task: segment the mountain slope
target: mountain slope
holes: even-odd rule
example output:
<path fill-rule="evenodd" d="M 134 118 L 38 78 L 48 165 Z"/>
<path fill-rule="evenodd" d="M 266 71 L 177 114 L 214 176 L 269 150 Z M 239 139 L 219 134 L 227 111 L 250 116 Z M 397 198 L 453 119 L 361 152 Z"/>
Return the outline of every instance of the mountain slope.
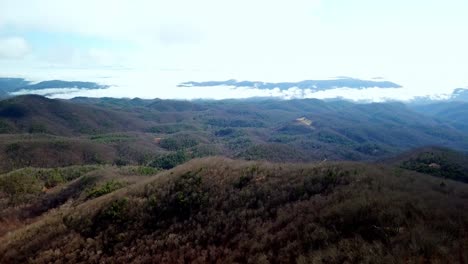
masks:
<path fill-rule="evenodd" d="M 19 89 L 22 89 L 20 88 L 26 86 L 30 83 L 24 79 L 20 78 L 8 78 L 0 77 L 0 93 L 2 93 L 6 96 L 9 92 L 13 92 Z"/>
<path fill-rule="evenodd" d="M 341 101 L 333 102 L 325 102 L 318 100 L 313 100 L 267 101 L 218 103 L 208 108 L 217 110 L 205 123 L 217 129 L 223 129 L 228 127 L 237 133 L 244 133 L 244 136 L 229 136 L 221 137 L 221 141 L 231 141 L 244 139 L 255 145 L 274 144 L 293 146 L 296 150 L 305 152 L 307 157 L 317 159 L 353 159 L 357 160 L 370 159 L 395 153 L 401 150 L 428 145 L 436 145 L 447 146 L 460 149 L 468 149 L 466 134 L 447 123 L 415 112 L 404 105 L 395 103 L 375 104 L 355 104 Z M 305 125 L 296 121 L 301 118 L 307 119 L 312 125 Z M 281 160 L 286 157 L 278 157 L 270 160 Z"/>
<path fill-rule="evenodd" d="M 211 262 L 234 263 L 395 263 L 406 262 L 455 263 L 467 257 L 468 238 L 464 231 L 468 226 L 468 185 L 448 181 L 442 187 L 438 178 L 384 166 L 347 163 L 333 163 L 317 165 L 295 165 L 243 162 L 217 158 L 191 161 L 171 171 L 164 172 L 99 198 L 78 203 L 71 207 L 63 207 L 54 213 L 46 214 L 31 225 L 0 238 L 0 261 L 6 263 L 28 261 L 32 263 L 53 262 L 57 260 L 111 263 L 121 262 L 144 263 L 150 262 L 167 263 L 182 262 L 201 263 Z"/>
<path fill-rule="evenodd" d="M 74 165 L 97 164 L 116 164 L 120 165 L 139 164 L 146 164 L 156 156 L 168 152 L 160 147 L 158 143 L 154 142 L 154 136 L 139 133 L 112 133 L 87 136 L 71 137 L 64 137 L 41 134 L 0 135 L 0 173 L 2 173 L 26 167 L 41 167 L 45 168 L 69 166 Z"/>
<path fill-rule="evenodd" d="M 460 102 L 444 102 L 422 105 L 418 105 L 412 106 L 413 109 L 419 112 L 445 121 L 450 124 L 468 133 L 468 103 L 459 101 Z"/>
<path fill-rule="evenodd" d="M 445 148 L 437 147 L 426 147 L 424 148 L 416 149 L 402 154 L 394 158 L 389 160 L 392 163 L 406 169 L 428 174 L 445 179 L 450 179 L 463 182 L 468 184 L 468 155 Z"/>
<path fill-rule="evenodd" d="M 97 133 L 120 131 L 133 131 L 142 130 L 147 126 L 146 122 L 140 120 L 130 113 L 123 113 L 91 106 L 86 106 L 75 104 L 65 101 L 48 99 L 44 97 L 32 95 L 20 96 L 0 101 L 0 127 L 4 127 L 4 132 L 15 133 L 27 132 L 34 133 L 47 133 L 59 135 L 69 135 Z"/>

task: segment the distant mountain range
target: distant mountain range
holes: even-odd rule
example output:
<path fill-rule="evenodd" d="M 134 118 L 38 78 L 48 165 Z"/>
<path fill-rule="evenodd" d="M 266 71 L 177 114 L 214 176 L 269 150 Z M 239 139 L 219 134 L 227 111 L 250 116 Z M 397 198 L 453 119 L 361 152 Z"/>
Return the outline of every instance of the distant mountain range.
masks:
<path fill-rule="evenodd" d="M 380 88 L 401 88 L 401 85 L 387 81 L 364 80 L 346 77 L 339 77 L 341 78 L 326 80 L 307 80 L 296 82 L 281 82 L 275 83 L 271 82 L 249 81 L 238 81 L 233 79 L 225 81 L 218 81 L 196 82 L 191 81 L 182 83 L 177 86 L 182 87 L 203 87 L 224 86 L 245 87 L 249 87 L 259 89 L 273 89 L 277 88 L 281 90 L 286 90 L 291 88 L 308 89 L 315 91 L 320 91 L 338 88 L 348 88 L 361 89 L 377 87 Z"/>
<path fill-rule="evenodd" d="M 197 142 L 217 142 L 216 149 L 231 157 L 241 156 L 249 159 L 263 154 L 267 160 L 271 153 L 283 153 L 284 156 L 272 157 L 272 160 L 282 160 L 294 155 L 298 160 L 347 159 L 362 160 L 373 159 L 407 149 L 430 145 L 438 145 L 464 150 L 468 149 L 466 134 L 468 127 L 464 126 L 465 115 L 461 114 L 459 119 L 454 118 L 466 107 L 451 108 L 449 103 L 439 107 L 435 104 L 431 109 L 441 109 L 433 112 L 426 111 L 422 108 L 412 108 L 400 103 L 359 104 L 343 101 L 333 101 L 327 102 L 315 99 L 280 100 L 268 99 L 260 99 L 255 101 L 235 100 L 223 100 L 219 101 L 203 100 L 194 101 L 125 99 L 105 98 L 76 98 L 72 100 L 52 100 L 38 95 L 24 95 L 0 101 L 0 133 L 46 133 L 58 136 L 75 136 L 101 133 L 124 132 L 157 132 L 166 131 L 183 133 L 174 141 L 186 140 L 186 132 L 195 137 Z M 288 152 L 293 145 L 295 152 Z M 270 152 L 274 148 L 282 151 Z M 253 135 L 250 131 L 256 131 Z"/>
<path fill-rule="evenodd" d="M 110 87 L 107 85 L 102 85 L 94 82 L 74 81 L 52 80 L 42 81 L 37 83 L 33 83 L 22 78 L 0 78 L 0 97 L 5 97 L 12 93 L 22 91 L 28 92 L 29 91 L 33 91 L 49 89 L 64 89 L 68 88 L 89 89 L 104 89 Z"/>
<path fill-rule="evenodd" d="M 468 101 L 468 89 L 466 88 L 458 88 L 453 91 L 452 96 L 451 98 L 455 100 L 462 101 Z"/>
<path fill-rule="evenodd" d="M 381 78 L 375 78 L 371 80 L 365 80 L 347 77 L 337 77 L 336 79 L 322 80 L 307 80 L 296 82 L 276 82 L 244 81 L 240 81 L 233 79 L 225 81 L 212 81 L 198 82 L 190 81 L 179 84 L 178 87 L 205 87 L 228 86 L 237 88 L 244 87 L 248 88 L 269 90 L 274 89 L 286 90 L 294 88 L 302 90 L 309 90 L 313 92 L 344 88 L 360 90 L 370 88 L 379 88 L 383 89 L 394 88 L 402 88 L 403 86 L 393 82 L 385 81 Z M 423 96 L 417 97 L 411 100 L 410 103 L 423 105 L 437 102 L 468 101 L 468 88 L 456 88 L 449 97 L 445 99 L 435 98 L 428 96 Z M 341 100 L 348 99 L 344 95 L 337 98 L 327 98 L 330 99 L 337 99 Z"/>
<path fill-rule="evenodd" d="M 191 81 L 178 84 L 178 87 L 195 89 L 205 87 L 228 87 L 267 90 L 279 89 L 281 91 L 280 95 L 266 95 L 265 98 L 272 97 L 276 97 L 284 99 L 292 99 L 288 95 L 290 89 L 302 91 L 302 96 L 300 93 L 293 98 L 297 99 L 313 97 L 305 94 L 336 89 L 347 89 L 362 90 L 371 88 L 384 89 L 396 89 L 404 87 L 399 84 L 379 78 L 375 78 L 370 80 L 365 80 L 348 77 L 337 77 L 333 79 L 323 80 L 305 80 L 297 82 L 276 82 L 246 81 L 240 81 L 233 79 L 225 81 L 215 81 L 197 82 Z M 78 91 L 104 89 L 110 88 L 112 86 L 93 82 L 81 81 L 48 80 L 35 83 L 23 78 L 16 78 L 0 77 L 0 98 L 6 98 L 12 96 L 27 94 L 37 94 L 48 97 L 61 97 Z M 426 96 L 421 96 L 411 99 L 408 103 L 416 105 L 425 105 L 434 103 L 460 101 L 468 102 L 468 88 L 456 88 L 449 96 L 445 95 L 440 97 Z M 334 98 L 332 97 L 324 99 L 326 100 L 354 100 L 346 97 L 346 92 L 340 92 L 338 97 Z M 363 99 L 363 102 L 370 102 L 370 99 Z M 396 100 L 391 98 L 386 99 L 382 100 Z M 112 91 L 109 91 L 110 96 L 112 97 Z"/>
<path fill-rule="evenodd" d="M 468 88 L 457 88 L 447 97 L 444 99 L 437 98 L 433 98 L 430 96 L 422 96 L 416 97 L 409 103 L 416 105 L 426 105 L 435 103 L 460 102 L 468 102 Z"/>

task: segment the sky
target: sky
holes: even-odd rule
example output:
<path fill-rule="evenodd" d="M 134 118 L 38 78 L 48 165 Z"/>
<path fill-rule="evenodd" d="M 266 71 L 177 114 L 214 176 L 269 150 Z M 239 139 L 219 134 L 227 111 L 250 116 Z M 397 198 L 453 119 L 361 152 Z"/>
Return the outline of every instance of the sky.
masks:
<path fill-rule="evenodd" d="M 0 77 L 22 77 L 35 81 L 54 79 L 94 81 L 111 85 L 111 89 L 103 91 L 79 91 L 73 95 L 159 98 L 229 98 L 276 95 L 279 91 L 265 91 L 214 87 L 194 89 L 176 87 L 179 82 L 235 79 L 272 82 L 330 78 L 336 76 L 348 76 L 365 79 L 380 77 L 402 85 L 402 89 L 385 91 L 373 89 L 358 91 L 347 89 L 317 93 L 315 97 L 326 97 L 333 93 L 357 98 L 409 98 L 420 95 L 438 96 L 449 93 L 455 88 L 468 87 L 468 15 L 468 1 L 464 0 L 291 0 L 287 1 L 279 0 L 170 0 L 0 0 Z"/>

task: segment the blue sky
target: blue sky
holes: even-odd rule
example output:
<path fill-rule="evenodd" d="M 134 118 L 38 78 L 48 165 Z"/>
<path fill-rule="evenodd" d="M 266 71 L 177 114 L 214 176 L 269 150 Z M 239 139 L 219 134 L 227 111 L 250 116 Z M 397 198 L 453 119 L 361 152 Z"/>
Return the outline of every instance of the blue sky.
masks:
<path fill-rule="evenodd" d="M 268 1 L 176 0 L 172 1 L 148 0 L 81 0 L 1 0 L 0 5 L 0 74 L 21 76 L 37 80 L 53 77 L 98 80 L 102 77 L 109 77 L 112 84 L 120 89 L 110 96 L 131 96 L 135 94 L 145 97 L 183 97 L 187 91 L 174 90 L 177 82 L 197 80 L 247 79 L 265 81 L 293 81 L 341 76 L 368 78 L 380 76 L 405 86 L 398 96 L 407 97 L 418 95 L 447 93 L 455 88 L 468 86 L 468 36 L 466 26 L 468 22 L 468 1 L 454 0 L 373 1 L 369 0 L 314 0 Z M 230 96 L 229 91 L 205 91 L 218 98 Z"/>

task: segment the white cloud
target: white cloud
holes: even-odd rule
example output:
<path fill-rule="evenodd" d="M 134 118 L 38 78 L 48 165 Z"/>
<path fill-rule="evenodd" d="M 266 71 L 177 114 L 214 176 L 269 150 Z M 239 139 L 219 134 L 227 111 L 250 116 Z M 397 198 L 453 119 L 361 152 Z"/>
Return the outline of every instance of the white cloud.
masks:
<path fill-rule="evenodd" d="M 467 84 L 468 53 L 464 51 L 468 45 L 468 37 L 464 34 L 467 17 L 464 11 L 468 5 L 466 0 L 447 1 L 443 0 L 423 1 L 396 0 L 391 2 L 362 0 L 347 1 L 293 0 L 174 0 L 170 1 L 156 0 L 0 0 L 0 34 L 7 32 L 35 32 L 36 36 L 44 32 L 62 32 L 76 37 L 85 36 L 96 38 L 109 45 L 62 46 L 55 43 L 32 56 L 36 64 L 30 63 L 31 68 L 40 66 L 46 69 L 44 76 L 56 74 L 56 68 L 52 71 L 50 65 L 63 68 L 88 68 L 87 76 L 95 76 L 97 68 L 104 66 L 121 66 L 138 71 L 129 82 L 119 79 L 112 83 L 124 87 L 134 86 L 136 82 L 147 90 L 140 92 L 153 96 L 168 95 L 166 90 L 179 82 L 236 79 L 267 81 L 298 81 L 306 79 L 318 79 L 340 75 L 355 77 L 384 76 L 415 91 L 409 94 L 430 94 L 463 86 Z M 177 81 L 165 86 L 160 79 L 154 81 L 148 71 L 160 69 L 179 69 Z M 215 96 L 233 96 L 241 91 L 226 91 Z M 113 49 L 115 43 L 122 43 L 131 48 Z M 178 90 L 171 93 L 171 97 L 186 95 Z M 2 71 L 11 70 L 11 63 L 5 63 Z M 132 94 L 122 88 L 118 95 Z M 18 72 L 28 72 L 22 64 Z M 121 72 L 113 72 L 108 75 L 119 76 Z M 212 96 L 212 91 L 206 91 L 206 96 Z M 180 76 L 183 71 L 190 76 Z"/>
<path fill-rule="evenodd" d="M 175 0 L 171 1 L 155 0 L 70 0 L 66 1 L 58 0 L 5 0 L 0 5 L 0 26 L 11 25 L 26 28 L 80 33 L 90 35 L 121 38 L 129 39 L 135 36 L 158 37 L 158 33 L 161 26 L 181 25 L 220 33 L 226 31 L 240 31 L 252 29 L 268 29 L 271 22 L 276 26 L 283 24 L 289 24 L 287 20 L 296 19 L 311 12 L 318 6 L 319 0 L 268 1 L 264 0 L 251 1 L 243 0 L 232 1 L 204 0 L 195 1 L 187 0 Z"/>
<path fill-rule="evenodd" d="M 28 44 L 23 38 L 17 37 L 9 37 L 5 38 L 0 38 L 0 59 L 19 59 L 23 58 L 30 52 L 30 48 Z"/>
<path fill-rule="evenodd" d="M 277 50 L 293 42 L 307 44 L 309 38 L 304 32 L 313 30 L 316 19 L 313 12 L 319 7 L 320 0 L 294 0 L 290 1 L 264 0 L 249 1 L 245 0 L 230 1 L 208 0 L 175 0 L 171 1 L 153 0 L 66 0 L 8 0 L 0 2 L 0 29 L 7 28 L 53 32 L 75 33 L 118 41 L 132 42 L 140 52 L 140 64 L 152 63 L 171 68 L 184 64 L 192 68 L 209 67 L 230 60 L 229 64 L 222 67 L 239 69 L 248 58 L 261 68 L 273 56 L 289 56 L 297 49 L 291 48 L 283 55 Z M 191 44 L 180 47 L 178 44 Z"/>

